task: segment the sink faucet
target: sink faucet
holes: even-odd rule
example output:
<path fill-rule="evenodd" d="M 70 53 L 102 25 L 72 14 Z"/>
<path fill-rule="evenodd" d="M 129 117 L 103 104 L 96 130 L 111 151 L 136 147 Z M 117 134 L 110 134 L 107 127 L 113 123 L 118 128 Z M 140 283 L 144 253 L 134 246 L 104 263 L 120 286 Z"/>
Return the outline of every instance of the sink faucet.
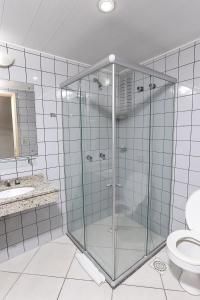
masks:
<path fill-rule="evenodd" d="M 19 185 L 21 182 L 19 178 L 16 178 L 15 181 L 15 185 Z"/>

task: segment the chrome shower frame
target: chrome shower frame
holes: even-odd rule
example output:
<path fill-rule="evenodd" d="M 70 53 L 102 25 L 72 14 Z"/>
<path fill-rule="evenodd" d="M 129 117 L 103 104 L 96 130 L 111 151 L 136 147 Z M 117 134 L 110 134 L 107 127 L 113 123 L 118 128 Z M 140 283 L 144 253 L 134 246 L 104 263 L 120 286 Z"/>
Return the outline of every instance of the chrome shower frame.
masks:
<path fill-rule="evenodd" d="M 67 233 L 70 238 L 83 253 L 90 259 L 105 276 L 107 282 L 114 288 L 117 286 L 129 276 L 139 268 L 148 260 L 165 246 L 165 241 L 159 245 L 148 254 L 148 256 L 145 256 L 116 279 L 115 278 L 115 256 L 115 236 L 116 222 L 115 218 L 116 196 L 116 135 L 116 84 L 115 80 L 116 74 L 116 65 L 121 66 L 130 70 L 139 72 L 167 81 L 173 85 L 177 82 L 177 79 L 139 64 L 131 64 L 117 57 L 113 53 L 104 59 L 100 61 L 96 64 L 90 67 L 88 67 L 84 70 L 76 75 L 64 81 L 60 85 L 60 89 L 68 89 L 68 86 L 95 72 L 96 72 L 103 68 L 110 66 L 112 67 L 112 190 L 112 230 L 112 236 L 113 268 L 113 278 L 111 278 L 101 266 L 83 246 L 79 242 L 70 232 Z"/>
<path fill-rule="evenodd" d="M 112 64 L 116 64 L 132 70 L 147 74 L 160 79 L 168 81 L 174 84 L 177 82 L 177 79 L 171 76 L 162 73 L 151 69 L 142 65 L 136 64 L 131 64 L 117 57 L 113 54 L 109 55 L 109 56 L 90 67 L 87 68 L 81 72 L 74 76 L 64 81 L 60 84 L 60 88 L 62 89 L 66 89 L 66 87 L 75 82 L 81 79 L 86 76 L 95 72 Z"/>

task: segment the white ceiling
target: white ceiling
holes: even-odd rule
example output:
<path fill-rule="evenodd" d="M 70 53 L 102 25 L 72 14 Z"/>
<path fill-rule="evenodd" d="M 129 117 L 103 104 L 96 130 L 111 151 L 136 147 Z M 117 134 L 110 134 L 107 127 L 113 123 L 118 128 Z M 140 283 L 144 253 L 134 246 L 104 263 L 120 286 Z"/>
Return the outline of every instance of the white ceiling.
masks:
<path fill-rule="evenodd" d="M 94 63 L 109 54 L 113 53 L 126 59 L 132 62 L 140 62 L 192 40 L 200 36 L 200 0 L 116 0 L 117 4 L 116 10 L 110 14 L 106 14 L 100 13 L 97 9 L 97 0 L 0 0 L 0 40 L 14 43 L 53 54 L 88 63 Z"/>

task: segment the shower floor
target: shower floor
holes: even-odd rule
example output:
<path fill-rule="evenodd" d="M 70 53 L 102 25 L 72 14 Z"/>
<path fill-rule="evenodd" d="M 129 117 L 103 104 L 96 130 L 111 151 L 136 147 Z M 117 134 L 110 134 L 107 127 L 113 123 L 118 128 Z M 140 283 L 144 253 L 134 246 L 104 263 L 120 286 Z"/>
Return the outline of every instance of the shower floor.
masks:
<path fill-rule="evenodd" d="M 116 278 L 126 271 L 144 257 L 146 253 L 146 244 L 147 232 L 146 227 L 136 222 L 128 216 L 118 214 L 116 220 L 117 218 L 117 228 L 115 233 L 116 237 L 116 247 L 115 266 Z M 112 217 L 110 216 L 87 226 L 86 227 L 86 241 L 88 253 L 98 262 L 108 275 L 112 276 L 112 270 L 113 272 L 112 263 L 113 259 L 112 246 Z M 149 237 L 148 250 L 151 251 L 164 241 L 164 238 L 157 234 L 149 230 Z M 83 230 L 78 229 L 72 233 L 76 238 L 77 240 L 81 240 L 83 236 Z"/>

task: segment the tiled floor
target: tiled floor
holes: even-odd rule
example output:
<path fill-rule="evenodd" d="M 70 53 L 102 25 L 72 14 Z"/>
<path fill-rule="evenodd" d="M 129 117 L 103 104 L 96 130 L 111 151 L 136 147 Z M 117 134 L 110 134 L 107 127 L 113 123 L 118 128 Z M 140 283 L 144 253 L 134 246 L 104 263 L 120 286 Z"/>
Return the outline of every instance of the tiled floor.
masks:
<path fill-rule="evenodd" d="M 66 235 L 56 240 L 29 252 L 27 252 L 4 263 L 0 264 L 0 299 L 13 300 L 53 300 L 57 299 L 62 300 L 131 300 L 135 299 L 138 300 L 195 300 L 200 299 L 200 296 L 193 297 L 182 290 L 177 280 L 180 270 L 170 264 L 163 249 L 157 256 L 169 265 L 168 269 L 165 273 L 161 275 L 151 267 L 150 261 L 131 276 L 122 284 L 113 291 L 107 283 L 98 287 L 90 278 L 84 270 L 80 266 L 75 257 L 76 249 Z"/>

